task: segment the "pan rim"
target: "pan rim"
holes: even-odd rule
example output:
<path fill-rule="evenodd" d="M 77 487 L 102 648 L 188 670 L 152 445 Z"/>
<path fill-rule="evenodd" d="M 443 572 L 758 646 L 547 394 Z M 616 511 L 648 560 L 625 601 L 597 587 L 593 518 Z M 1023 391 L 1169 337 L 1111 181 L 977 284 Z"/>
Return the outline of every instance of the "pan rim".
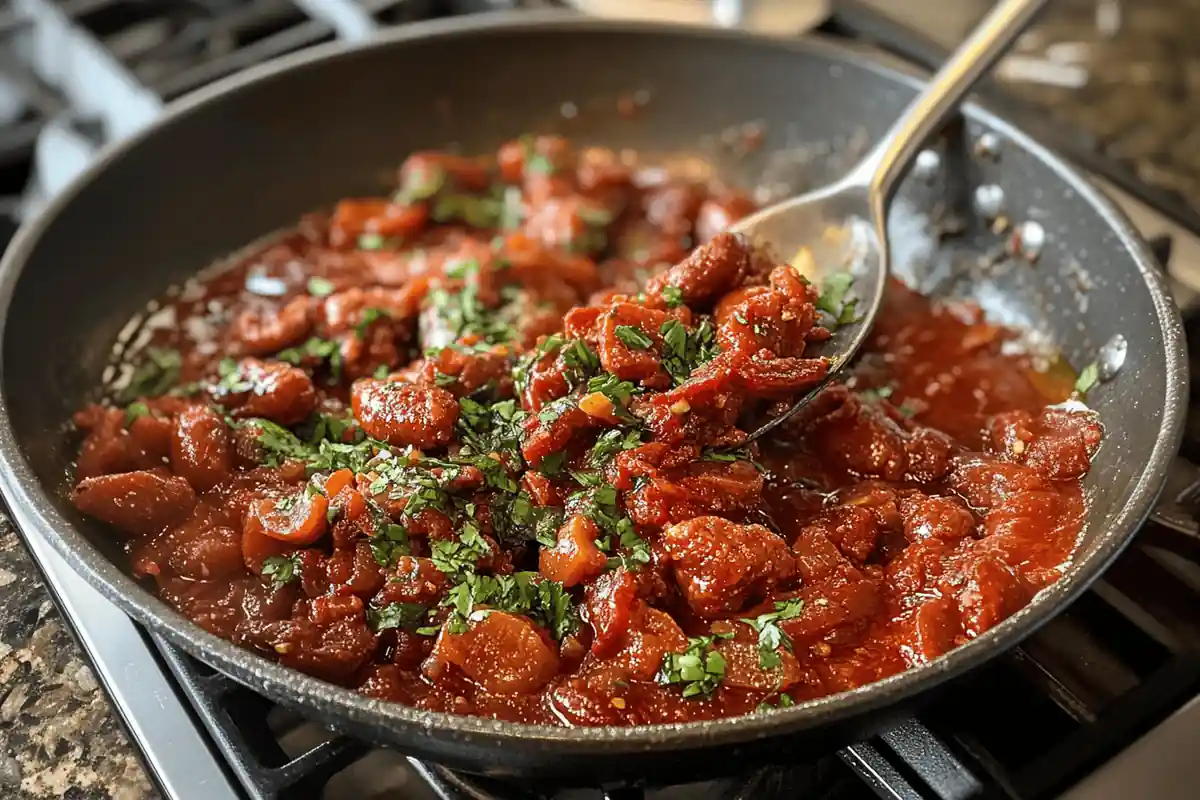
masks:
<path fill-rule="evenodd" d="M 963 115 L 987 125 L 1032 155 L 1099 213 L 1136 265 L 1154 302 L 1156 321 L 1162 332 L 1167 381 L 1161 432 L 1151 456 L 1109 530 L 1091 558 L 1044 590 L 1026 607 L 975 640 L 928 664 L 846 692 L 816 699 L 770 713 L 686 723 L 568 728 L 498 721 L 423 710 L 370 698 L 289 669 L 207 632 L 160 601 L 100 553 L 56 508 L 19 448 L 8 412 L 7 389 L 0 385 L 0 491 L 18 530 L 37 530 L 94 587 L 134 619 L 201 660 L 271 698 L 301 710 L 313 701 L 330 716 L 355 725 L 372 724 L 492 748 L 519 743 L 547 744 L 553 753 L 604 754 L 739 744 L 765 736 L 786 735 L 880 709 L 925 692 L 990 660 L 999 651 L 1006 651 L 1059 613 L 1094 581 L 1124 549 L 1152 509 L 1183 436 L 1187 368 L 1180 317 L 1149 251 L 1125 214 L 1069 164 L 1012 125 L 974 104 L 967 104 Z M 217 81 L 172 103 L 158 119 L 128 138 L 108 146 L 36 218 L 21 226 L 0 263 L 0 360 L 8 310 L 24 266 L 53 221 L 100 174 L 161 129 L 228 95 L 291 71 L 427 38 L 449 39 L 523 30 L 545 36 L 582 31 L 661 34 L 676 37 L 742 40 L 791 51 L 821 54 L 914 88 L 923 82 L 916 69 L 901 67 L 852 47 L 812 37 L 785 39 L 661 23 L 589 19 L 572 12 L 501 12 L 405 24 L 360 44 L 332 43 L 293 53 Z"/>

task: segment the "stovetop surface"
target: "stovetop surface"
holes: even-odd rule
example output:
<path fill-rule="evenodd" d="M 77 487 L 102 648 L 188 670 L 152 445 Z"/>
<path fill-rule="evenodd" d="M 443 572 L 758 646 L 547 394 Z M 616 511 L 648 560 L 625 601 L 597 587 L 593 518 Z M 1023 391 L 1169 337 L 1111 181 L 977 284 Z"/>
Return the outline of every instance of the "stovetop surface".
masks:
<path fill-rule="evenodd" d="M 1200 724 L 1200 541 L 1164 527 L 1148 527 L 1096 588 L 1011 655 L 998 660 L 919 715 L 874 738 L 818 761 L 734 776 L 725 782 L 651 790 L 646 796 L 666 798 L 879 797 L 909 799 L 991 797 L 1192 797 L 1200 771 L 1188 743 Z M 45 542 L 31 536 L 26 542 L 162 792 L 170 798 L 367 798 L 602 797 L 600 790 L 545 792 L 532 787 L 489 784 L 331 734 L 273 705 L 145 632 L 76 576 Z M 95 85 L 70 86 L 40 99 L 41 124 L 15 119 L 0 137 L 0 152 L 9 153 L 0 178 L 38 173 L 33 193 L 8 205 L 33 208 L 76 170 L 106 136 L 156 114 L 163 101 L 268 57 L 326 40 L 369 35 L 372 23 L 393 24 L 439 12 L 480 10 L 496 3 L 445 3 L 417 0 L 197 0 L 177 5 L 166 15 L 146 4 L 91 0 L 16 0 L 12 5 L 61 35 L 78 35 L 79 23 L 106 48 L 90 56 L 107 70 L 117 61 L 125 84 L 112 90 L 135 108 L 124 117 L 86 97 Z M 1178 220 L 1187 218 L 1151 192 L 1137 197 L 1108 185 L 1171 267 L 1177 300 L 1189 308 L 1200 277 L 1200 237 Z M 921 57 L 930 42 L 861 9 L 904 6 L 904 2 L 851 3 L 832 31 L 871 30 L 906 55 Z M 39 135 L 26 162 L 6 148 L 31 131 Z M 955 7 L 961 19 L 943 23 L 941 46 L 955 40 L 948 28 L 971 23 L 966 1 Z M 38 160 L 33 152 L 48 139 L 70 156 Z M 145 18 L 130 26 L 131 10 Z"/>

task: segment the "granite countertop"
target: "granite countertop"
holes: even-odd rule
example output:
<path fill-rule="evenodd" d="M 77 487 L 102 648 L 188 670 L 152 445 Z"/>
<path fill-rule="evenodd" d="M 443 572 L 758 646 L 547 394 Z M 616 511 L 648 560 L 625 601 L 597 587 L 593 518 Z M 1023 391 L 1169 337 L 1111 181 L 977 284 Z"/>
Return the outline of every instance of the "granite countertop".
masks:
<path fill-rule="evenodd" d="M 1192 38 L 1200 27 L 1200 0 L 1057 0 L 1048 16 L 1021 44 L 1022 57 L 1004 72 L 1004 85 L 1013 95 L 1085 130 L 1102 152 L 1130 161 L 1143 181 L 1177 192 L 1195 208 L 1200 208 L 1200 104 L 1200 48 Z M 0 518 L 0 680 L 0 797 L 139 800 L 156 796 L 92 672 L 65 627 L 10 523 Z M 960 0 L 953 4 L 934 4 L 942 15 L 962 14 L 964 27 L 974 19 L 981 0 Z M 878 0 L 880 6 L 905 6 L 904 0 Z"/>

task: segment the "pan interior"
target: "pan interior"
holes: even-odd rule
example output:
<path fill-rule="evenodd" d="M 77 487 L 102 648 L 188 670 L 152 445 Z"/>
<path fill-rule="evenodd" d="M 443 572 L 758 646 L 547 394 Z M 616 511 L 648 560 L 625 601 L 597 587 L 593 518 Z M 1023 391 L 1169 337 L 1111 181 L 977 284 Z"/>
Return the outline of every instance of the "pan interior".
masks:
<path fill-rule="evenodd" d="M 108 535 L 75 512 L 63 494 L 76 446 L 65 434 L 65 423 L 100 382 L 111 344 L 126 321 L 156 294 L 207 264 L 308 211 L 348 195 L 374 193 L 408 152 L 455 145 L 465 152 L 483 152 L 524 131 L 560 131 L 576 141 L 678 156 L 704 156 L 723 175 L 744 185 L 762 182 L 796 190 L 826 182 L 888 125 L 914 91 L 859 65 L 838 63 L 825 50 L 665 29 L 575 25 L 567 33 L 522 25 L 371 47 L 300 66 L 242 86 L 219 101 L 195 104 L 110 160 L 42 227 L 13 291 L 2 343 L 4 399 L 16 442 L 52 505 L 111 560 L 121 560 Z M 980 147 L 984 127 L 973 120 L 939 144 L 940 166 L 916 174 L 904 186 L 891 221 L 900 272 L 919 285 L 936 284 L 975 298 L 999 321 L 1029 329 L 1078 367 L 1095 359 L 1098 348 L 1120 333 L 1129 345 L 1123 368 L 1092 396 L 1108 435 L 1086 484 L 1090 519 L 1077 561 L 1084 561 L 1127 535 L 1107 523 L 1120 516 L 1155 452 L 1162 416 L 1175 391 L 1162 316 L 1137 262 L 1103 213 L 1028 150 L 1001 135 Z M 750 122 L 762 125 L 767 137 L 760 151 L 737 157 L 720 144 L 722 131 Z M 998 258 L 1015 228 L 1043 238 L 1036 263 Z M 642 91 L 649 102 L 630 119 L 616 113 L 619 97 Z M 961 232 L 950 245 L 939 241 L 938 230 L 950 219 Z M 77 560 L 97 564 L 94 552 L 76 547 Z M 945 283 L 951 272 L 971 279 Z"/>

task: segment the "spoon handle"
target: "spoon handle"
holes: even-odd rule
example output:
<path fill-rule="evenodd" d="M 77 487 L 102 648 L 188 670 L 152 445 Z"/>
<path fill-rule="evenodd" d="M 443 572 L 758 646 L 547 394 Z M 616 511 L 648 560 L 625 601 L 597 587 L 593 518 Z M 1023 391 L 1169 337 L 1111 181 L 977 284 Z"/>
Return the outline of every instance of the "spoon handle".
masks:
<path fill-rule="evenodd" d="M 1049 0 L 1000 0 L 930 81 L 927 87 L 906 109 L 874 148 L 853 170 L 847 181 L 870 187 L 870 193 L 880 209 L 886 207 L 900 178 L 928 138 L 944 123 L 978 79 L 994 65 Z"/>

